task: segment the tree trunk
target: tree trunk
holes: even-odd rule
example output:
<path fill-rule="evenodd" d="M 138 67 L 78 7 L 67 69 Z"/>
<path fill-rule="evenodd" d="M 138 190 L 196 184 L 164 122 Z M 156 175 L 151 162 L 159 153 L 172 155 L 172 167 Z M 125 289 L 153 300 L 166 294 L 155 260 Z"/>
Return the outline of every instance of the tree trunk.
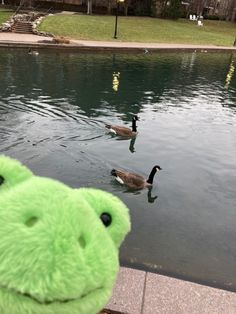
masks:
<path fill-rule="evenodd" d="M 87 0 L 87 13 L 88 15 L 92 15 L 92 0 Z"/>
<path fill-rule="evenodd" d="M 129 3 L 131 1 L 127 0 L 126 0 L 124 4 L 124 13 L 126 17 L 128 15 L 128 11 Z"/>
<path fill-rule="evenodd" d="M 152 0 L 150 6 L 151 6 L 150 10 L 151 12 L 151 16 L 156 17 L 160 17 L 162 13 L 163 9 L 163 0 L 159 1 L 160 0 Z"/>
<path fill-rule="evenodd" d="M 111 15 L 111 0 L 108 0 L 107 7 L 107 14 L 110 15 Z"/>
<path fill-rule="evenodd" d="M 235 22 L 236 14 L 236 0 L 233 0 L 231 4 L 230 20 L 231 22 Z"/>

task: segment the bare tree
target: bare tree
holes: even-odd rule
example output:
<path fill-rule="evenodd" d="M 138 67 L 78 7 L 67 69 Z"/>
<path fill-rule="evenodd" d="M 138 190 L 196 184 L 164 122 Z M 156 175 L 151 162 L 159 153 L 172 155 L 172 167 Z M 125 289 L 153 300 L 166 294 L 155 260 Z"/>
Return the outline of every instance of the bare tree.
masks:
<path fill-rule="evenodd" d="M 236 0 L 231 0 L 230 2 L 229 11 L 227 19 L 232 22 L 235 22 L 236 16 Z"/>
<path fill-rule="evenodd" d="M 92 0 L 87 0 L 87 13 L 88 15 L 92 15 Z"/>
<path fill-rule="evenodd" d="M 112 4 L 113 1 L 111 0 L 107 0 L 107 14 L 110 15 L 111 14 Z"/>
<path fill-rule="evenodd" d="M 220 16 L 218 17 L 224 18 L 228 21 L 230 21 L 234 22 L 236 17 L 236 0 L 222 0 L 219 4 L 219 5 L 217 9 L 217 14 Z"/>
<path fill-rule="evenodd" d="M 131 0 L 125 0 L 124 5 L 124 13 L 126 17 L 128 14 L 128 10 L 130 3 L 131 5 Z"/>

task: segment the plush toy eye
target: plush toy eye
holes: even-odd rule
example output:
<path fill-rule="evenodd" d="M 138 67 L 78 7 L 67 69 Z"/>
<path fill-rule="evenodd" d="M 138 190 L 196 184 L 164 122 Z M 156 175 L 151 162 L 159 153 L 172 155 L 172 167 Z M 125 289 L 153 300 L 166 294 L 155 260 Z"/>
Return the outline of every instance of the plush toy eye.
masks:
<path fill-rule="evenodd" d="M 4 177 L 0 175 L 0 184 L 1 186 L 4 182 Z"/>
<path fill-rule="evenodd" d="M 100 217 L 100 218 L 105 226 L 108 227 L 112 222 L 112 218 L 110 214 L 106 213 L 102 213 Z"/>

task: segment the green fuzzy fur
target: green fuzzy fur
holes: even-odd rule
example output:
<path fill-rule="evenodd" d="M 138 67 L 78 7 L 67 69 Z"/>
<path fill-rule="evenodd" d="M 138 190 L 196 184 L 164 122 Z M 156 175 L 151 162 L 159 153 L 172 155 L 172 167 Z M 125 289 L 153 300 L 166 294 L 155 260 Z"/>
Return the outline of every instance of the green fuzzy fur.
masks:
<path fill-rule="evenodd" d="M 15 160 L 4 156 L 0 156 L 0 174 L 5 180 L 0 186 L 0 314 L 97 314 L 109 300 L 119 267 L 118 249 L 125 236 L 130 229 L 130 224 L 128 210 L 120 200 L 109 193 L 93 189 L 73 189 L 55 180 L 47 178 L 35 176 L 25 167 Z M 113 219 L 111 224 L 106 228 L 100 218 L 102 213 L 109 213 Z"/>

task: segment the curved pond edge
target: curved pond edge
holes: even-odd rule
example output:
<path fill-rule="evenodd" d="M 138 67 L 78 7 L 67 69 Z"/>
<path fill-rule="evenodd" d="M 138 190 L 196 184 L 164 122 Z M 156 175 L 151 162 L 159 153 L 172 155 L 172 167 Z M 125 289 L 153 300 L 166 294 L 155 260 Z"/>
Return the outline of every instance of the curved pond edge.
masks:
<path fill-rule="evenodd" d="M 78 43 L 63 44 L 59 44 L 51 43 L 51 41 L 45 42 L 45 40 L 32 42 L 33 41 L 16 41 L 0 40 L 0 48 L 26 48 L 49 49 L 56 49 L 61 51 L 76 52 L 89 51 L 106 52 L 141 53 L 166 52 L 200 52 L 204 53 L 211 52 L 224 52 L 229 53 L 236 52 L 236 47 L 209 46 L 193 45 L 182 45 L 162 44 L 128 43 L 120 42 L 114 43 L 104 42 L 78 41 Z"/>

